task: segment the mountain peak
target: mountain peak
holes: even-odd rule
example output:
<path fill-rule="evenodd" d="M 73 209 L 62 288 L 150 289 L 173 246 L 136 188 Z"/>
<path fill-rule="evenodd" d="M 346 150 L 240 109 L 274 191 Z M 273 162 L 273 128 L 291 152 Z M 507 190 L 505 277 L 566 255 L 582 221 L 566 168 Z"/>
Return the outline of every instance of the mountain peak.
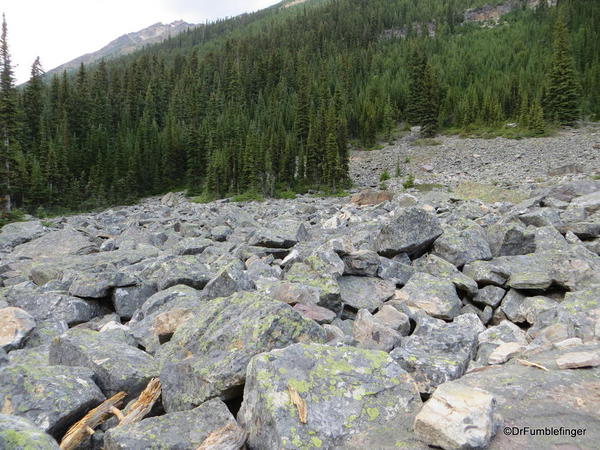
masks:
<path fill-rule="evenodd" d="M 188 23 L 183 20 L 177 20 L 169 23 L 158 22 L 138 31 L 125 34 L 117 38 L 99 50 L 79 57 L 58 67 L 47 72 L 48 74 L 59 73 L 65 70 L 69 71 L 77 68 L 82 63 L 86 65 L 92 64 L 103 59 L 110 59 L 131 53 L 146 45 L 152 44 L 160 42 L 196 26 L 196 25 Z"/>

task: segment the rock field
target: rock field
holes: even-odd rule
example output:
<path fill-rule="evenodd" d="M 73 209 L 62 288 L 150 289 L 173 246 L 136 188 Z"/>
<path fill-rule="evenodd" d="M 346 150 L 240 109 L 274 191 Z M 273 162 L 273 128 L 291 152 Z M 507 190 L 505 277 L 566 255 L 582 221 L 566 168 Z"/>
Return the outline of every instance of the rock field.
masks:
<path fill-rule="evenodd" d="M 322 198 L 305 195 L 296 199 L 246 203 L 217 202 L 196 205 L 177 193 L 101 212 L 6 225 L 0 232 L 0 449 L 57 449 L 67 430 L 100 404 L 109 405 L 101 420 L 84 419 L 78 446 L 64 448 L 120 450 L 169 449 L 364 449 L 489 448 L 494 449 L 599 448 L 600 436 L 600 182 L 590 178 L 600 166 L 599 133 L 593 128 L 565 132 L 560 137 L 521 141 L 441 139 L 442 145 L 413 149 L 407 141 L 380 151 L 354 155 L 352 170 L 358 187 L 376 185 L 382 168 L 410 151 L 417 180 L 454 187 L 464 181 L 498 183 L 522 188 L 519 201 L 481 201 L 448 189 L 401 191 L 401 179 L 390 181 L 390 193 L 355 192 L 354 198 Z M 147 386 L 154 379 L 160 380 L 161 398 L 150 401 Z M 540 436 L 515 432 L 524 427 L 555 430 Z M 549 176 L 548 168 L 574 166 Z"/>

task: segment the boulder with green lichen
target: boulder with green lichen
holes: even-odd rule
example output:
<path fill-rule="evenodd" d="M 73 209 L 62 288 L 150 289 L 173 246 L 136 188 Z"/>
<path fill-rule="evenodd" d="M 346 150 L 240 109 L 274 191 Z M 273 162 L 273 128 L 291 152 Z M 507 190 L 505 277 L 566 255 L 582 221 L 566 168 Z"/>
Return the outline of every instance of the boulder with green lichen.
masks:
<path fill-rule="evenodd" d="M 0 414 L 0 448 L 7 450 L 60 450 L 57 442 L 49 435 L 44 432 L 30 421 L 20 417 L 4 414 Z"/>
<path fill-rule="evenodd" d="M 235 420 L 223 402 L 217 399 L 211 399 L 195 409 L 187 411 L 170 413 L 157 417 L 146 418 L 140 422 L 126 425 L 111 429 L 105 435 L 103 449 L 108 450 L 128 450 L 147 449 L 168 450 L 172 449 L 189 450 L 196 450 L 209 435 L 227 425 L 236 424 Z"/>
<path fill-rule="evenodd" d="M 74 328 L 54 340 L 50 347 L 49 360 L 51 364 L 70 366 L 86 367 L 93 371 L 99 386 L 108 398 L 123 390 L 132 398 L 141 392 L 152 378 L 158 375 L 158 365 L 150 354 L 130 345 L 130 337 L 121 332 L 102 333 L 86 329 Z"/>
<path fill-rule="evenodd" d="M 179 327 L 170 341 L 161 347 L 157 354 L 162 368 L 160 377 L 163 385 L 163 404 L 168 412 L 193 408 L 214 397 L 220 397 L 225 400 L 237 397 L 243 388 L 248 362 L 254 355 L 299 342 L 326 342 L 326 333 L 315 321 L 305 319 L 290 306 L 266 296 L 254 293 L 239 293 L 231 297 L 216 299 L 205 303 L 195 317 Z"/>
<path fill-rule="evenodd" d="M 248 368 L 243 404 L 237 418 L 250 435 L 248 443 L 251 448 L 275 449 L 360 448 L 388 448 L 396 442 L 413 443 L 412 448 L 419 448 L 411 432 L 412 422 L 422 403 L 412 379 L 385 352 L 345 347 L 333 347 L 315 344 L 297 344 L 286 348 L 261 354 L 252 359 Z M 294 391 L 299 397 L 294 402 Z M 306 411 L 301 411 L 303 403 Z"/>

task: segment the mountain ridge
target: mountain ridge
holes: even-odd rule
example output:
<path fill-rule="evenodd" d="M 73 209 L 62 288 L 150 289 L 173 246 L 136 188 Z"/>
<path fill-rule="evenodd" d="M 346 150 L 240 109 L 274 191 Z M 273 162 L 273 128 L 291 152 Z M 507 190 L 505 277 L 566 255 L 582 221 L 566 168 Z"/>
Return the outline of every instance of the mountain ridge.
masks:
<path fill-rule="evenodd" d="M 48 76 L 56 73 L 60 73 L 65 70 L 70 71 L 76 69 L 82 63 L 86 65 L 92 64 L 103 59 L 110 59 L 129 54 L 147 45 L 161 42 L 169 38 L 177 35 L 198 25 L 186 22 L 182 20 L 177 20 L 166 25 L 162 22 L 158 22 L 138 31 L 125 34 L 113 40 L 99 50 L 82 55 L 47 72 Z"/>

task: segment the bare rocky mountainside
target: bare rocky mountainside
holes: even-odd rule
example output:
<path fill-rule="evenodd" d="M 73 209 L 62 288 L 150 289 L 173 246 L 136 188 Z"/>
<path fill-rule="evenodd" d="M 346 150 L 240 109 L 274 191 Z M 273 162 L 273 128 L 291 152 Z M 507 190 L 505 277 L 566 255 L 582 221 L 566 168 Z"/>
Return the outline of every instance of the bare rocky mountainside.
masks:
<path fill-rule="evenodd" d="M 235 203 L 226 200 L 196 205 L 177 193 L 102 212 L 6 225 L 0 234 L 0 448 L 66 448 L 105 449 L 297 449 L 488 448 L 495 449 L 598 448 L 600 424 L 600 183 L 597 179 L 599 135 L 595 127 L 583 127 L 554 137 L 520 141 L 437 138 L 440 145 L 416 146 L 410 136 L 381 151 L 354 153 L 352 170 L 358 187 L 352 198 L 323 198 L 306 195 L 293 200 Z M 361 191 L 363 186 L 378 185 L 381 171 L 392 170 L 399 159 L 402 175 L 388 180 L 389 190 Z M 554 430 L 537 435 L 518 433 L 522 428 Z M 417 186 L 403 190 L 409 172 L 415 176 Z"/>
<path fill-rule="evenodd" d="M 126 34 L 114 40 L 99 50 L 79 57 L 47 72 L 48 75 L 77 69 L 82 63 L 88 65 L 96 63 L 103 59 L 110 59 L 129 54 L 147 45 L 158 43 L 196 26 L 180 20 L 168 24 L 158 23 L 152 25 L 139 31 Z"/>

